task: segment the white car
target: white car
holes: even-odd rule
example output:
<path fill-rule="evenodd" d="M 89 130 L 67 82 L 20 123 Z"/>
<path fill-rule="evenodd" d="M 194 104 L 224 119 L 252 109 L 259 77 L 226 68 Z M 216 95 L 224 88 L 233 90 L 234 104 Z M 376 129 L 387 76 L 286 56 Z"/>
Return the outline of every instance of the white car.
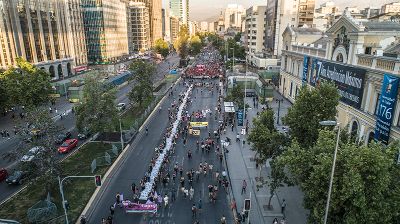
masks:
<path fill-rule="evenodd" d="M 33 160 L 38 154 L 43 152 L 45 150 L 44 148 L 40 146 L 37 146 L 32 148 L 26 153 L 27 154 L 23 156 L 20 161 L 23 162 L 29 162 Z"/>
<path fill-rule="evenodd" d="M 122 111 L 125 110 L 126 106 L 126 104 L 124 103 L 119 103 L 119 105 L 118 103 L 116 107 L 118 111 Z"/>

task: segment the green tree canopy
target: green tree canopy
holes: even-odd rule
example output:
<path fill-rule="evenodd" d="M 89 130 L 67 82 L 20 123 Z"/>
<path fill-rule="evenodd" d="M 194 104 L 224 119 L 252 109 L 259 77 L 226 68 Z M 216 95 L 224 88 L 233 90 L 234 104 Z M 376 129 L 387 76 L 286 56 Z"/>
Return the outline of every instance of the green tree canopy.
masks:
<path fill-rule="evenodd" d="M 244 101 L 243 103 L 244 96 L 244 92 L 243 88 L 239 85 L 234 85 L 233 87 L 226 98 L 225 101 L 230 101 L 235 103 L 239 108 L 243 108 Z"/>
<path fill-rule="evenodd" d="M 129 94 L 129 98 L 132 104 L 133 103 L 137 103 L 141 106 L 144 101 L 144 100 L 150 97 L 152 97 L 153 87 L 152 81 L 155 70 L 156 70 L 154 65 L 143 60 L 136 60 L 138 61 L 134 61 L 130 66 L 130 70 L 134 73 L 133 79 L 135 80 L 135 85 L 132 89 Z"/>
<path fill-rule="evenodd" d="M 190 51 L 192 55 L 196 55 L 201 52 L 202 46 L 202 42 L 199 36 L 194 36 L 190 38 Z"/>
<path fill-rule="evenodd" d="M 97 76 L 87 76 L 85 80 L 83 101 L 84 103 L 78 106 L 76 112 L 77 124 L 77 128 L 82 131 L 85 127 L 95 133 L 98 132 L 113 131 L 115 122 L 116 122 L 118 114 L 117 110 L 115 106 L 115 100 L 116 98 L 114 89 L 108 91 L 104 91 L 103 83 L 99 80 Z"/>
<path fill-rule="evenodd" d="M 169 52 L 169 47 L 168 43 L 161 38 L 159 40 L 158 38 L 155 42 L 154 48 L 157 53 L 162 55 L 164 58 L 168 56 Z"/>
<path fill-rule="evenodd" d="M 334 120 L 337 113 L 336 107 L 339 101 L 339 95 L 336 87 L 331 83 L 323 82 L 319 87 L 311 89 L 307 87 L 303 87 L 296 98 L 296 101 L 288 111 L 287 115 L 283 119 L 284 123 L 290 127 L 290 135 L 297 140 L 302 147 L 310 147 L 314 144 L 318 137 L 318 133 L 321 126 L 318 122 L 325 120 Z"/>
<path fill-rule="evenodd" d="M 51 83 L 51 79 L 49 74 L 33 65 L 25 60 L 21 58 L 17 58 L 17 67 L 6 70 L 2 75 L 0 79 L 2 79 L 1 85 L 4 85 L 6 92 L 5 94 L 8 96 L 8 105 L 18 105 L 28 107 L 33 107 L 41 105 L 49 101 L 49 95 L 52 91 Z"/>
<path fill-rule="evenodd" d="M 398 141 L 386 147 L 377 143 L 361 146 L 354 143 L 345 141 L 340 143 L 337 158 L 328 219 L 328 223 L 396 223 L 399 218 L 400 210 L 400 166 L 396 164 L 397 154 L 400 146 Z M 309 148 L 304 148 L 295 140 L 291 145 L 277 160 L 281 168 L 286 168 L 289 173 L 291 181 L 299 185 L 304 193 L 304 206 L 310 210 L 309 223 L 322 223 L 325 211 L 325 207 L 336 140 L 336 132 L 327 130 L 321 130 L 316 144 Z"/>
<path fill-rule="evenodd" d="M 173 45 L 174 45 L 175 50 L 176 50 L 181 58 L 186 58 L 188 54 L 189 48 L 189 31 L 187 26 L 185 25 L 181 25 L 178 35 L 178 36 Z"/>

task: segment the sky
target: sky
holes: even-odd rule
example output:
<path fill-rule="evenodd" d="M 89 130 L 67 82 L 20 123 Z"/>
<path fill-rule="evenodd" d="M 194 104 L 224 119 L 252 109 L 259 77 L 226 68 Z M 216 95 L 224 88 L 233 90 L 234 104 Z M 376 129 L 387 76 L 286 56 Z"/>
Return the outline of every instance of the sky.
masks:
<path fill-rule="evenodd" d="M 267 0 L 189 0 L 189 8 L 190 20 L 195 21 L 205 21 L 214 20 L 219 16 L 221 11 L 223 11 L 226 6 L 231 3 L 235 3 L 240 4 L 247 8 L 254 5 L 266 5 Z M 370 6 L 380 6 L 383 4 L 393 2 L 397 0 L 355 0 L 351 1 L 347 0 L 333 0 L 340 9 L 343 9 L 347 6 L 359 6 L 359 8 L 364 8 Z M 316 0 L 316 8 L 322 3 L 329 1 L 327 0 Z M 163 8 L 168 7 L 169 0 L 163 0 Z M 361 4 L 362 6 L 357 5 Z"/>

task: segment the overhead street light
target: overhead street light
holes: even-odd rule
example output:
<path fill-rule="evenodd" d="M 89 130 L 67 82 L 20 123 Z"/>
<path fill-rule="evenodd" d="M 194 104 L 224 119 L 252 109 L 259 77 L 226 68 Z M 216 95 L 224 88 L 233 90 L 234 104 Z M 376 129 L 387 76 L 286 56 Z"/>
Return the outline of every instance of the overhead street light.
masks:
<path fill-rule="evenodd" d="M 332 167 L 330 180 L 329 185 L 328 195 L 326 204 L 324 220 L 324 224 L 328 223 L 327 222 L 330 201 L 332 189 L 333 180 L 334 176 L 336 160 L 340 137 L 340 127 L 338 122 L 333 120 L 327 120 L 325 121 L 320 121 L 319 124 L 323 126 L 336 126 L 338 127 L 336 144 L 334 154 L 333 162 Z"/>

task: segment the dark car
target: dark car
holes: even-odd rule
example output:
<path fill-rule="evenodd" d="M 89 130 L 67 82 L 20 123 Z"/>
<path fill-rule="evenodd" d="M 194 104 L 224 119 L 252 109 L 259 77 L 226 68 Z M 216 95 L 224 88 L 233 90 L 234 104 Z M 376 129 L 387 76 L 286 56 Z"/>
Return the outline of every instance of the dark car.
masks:
<path fill-rule="evenodd" d="M 68 139 L 72 136 L 71 132 L 68 132 L 58 135 L 55 141 L 57 144 L 61 144 L 66 140 Z"/>
<path fill-rule="evenodd" d="M 8 173 L 6 169 L 2 168 L 0 168 L 0 182 L 4 180 L 8 177 Z"/>
<path fill-rule="evenodd" d="M 84 127 L 82 131 L 77 134 L 79 135 L 77 135 L 79 140 L 83 140 L 89 138 L 91 135 L 91 133 L 89 129 L 90 128 Z"/>
<path fill-rule="evenodd" d="M 6 180 L 6 183 L 11 185 L 12 184 L 16 185 L 19 184 L 19 185 L 23 183 L 24 179 L 27 177 L 27 173 L 26 172 L 17 170 L 18 171 L 13 171 L 15 172 L 11 174 L 11 176 L 10 174 Z"/>

